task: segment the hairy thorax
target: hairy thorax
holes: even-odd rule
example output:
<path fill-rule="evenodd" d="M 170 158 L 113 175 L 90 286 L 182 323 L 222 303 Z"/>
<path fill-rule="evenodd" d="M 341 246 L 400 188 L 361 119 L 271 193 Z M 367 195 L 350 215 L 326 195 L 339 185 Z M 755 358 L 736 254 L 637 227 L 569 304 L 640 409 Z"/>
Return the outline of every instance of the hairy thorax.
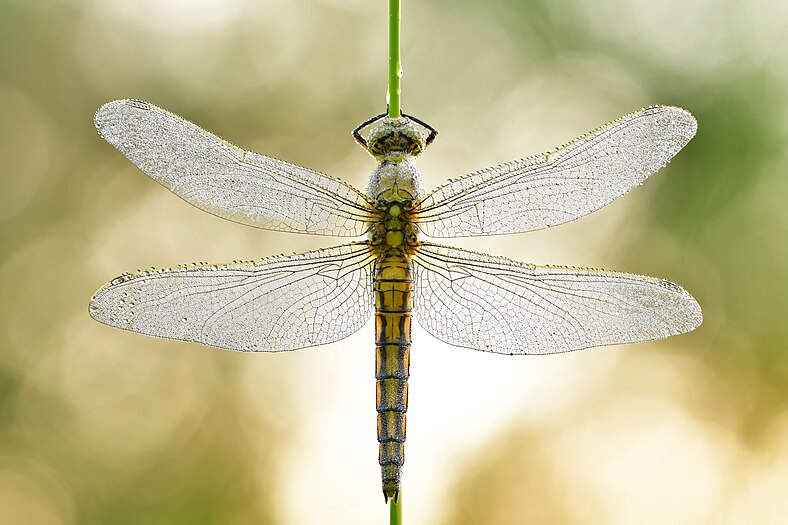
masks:
<path fill-rule="evenodd" d="M 399 162 L 382 162 L 371 176 L 368 194 L 375 198 L 375 207 L 380 211 L 380 219 L 373 226 L 370 233 L 371 245 L 381 255 L 396 255 L 409 257 L 414 254 L 417 243 L 417 229 L 413 221 L 414 213 L 413 205 L 423 194 L 421 176 L 409 160 L 409 158 Z"/>

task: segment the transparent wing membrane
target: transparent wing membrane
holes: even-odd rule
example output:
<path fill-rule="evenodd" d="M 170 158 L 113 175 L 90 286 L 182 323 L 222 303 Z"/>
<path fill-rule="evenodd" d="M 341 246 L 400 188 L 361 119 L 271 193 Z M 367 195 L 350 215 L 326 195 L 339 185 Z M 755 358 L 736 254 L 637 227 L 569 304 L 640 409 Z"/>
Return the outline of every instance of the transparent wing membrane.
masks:
<path fill-rule="evenodd" d="M 194 206 L 221 217 L 255 227 L 282 231 L 340 236 L 360 236 L 368 230 L 374 213 L 368 198 L 348 184 L 315 171 L 241 149 L 175 115 L 144 101 L 134 100 L 119 100 L 104 105 L 97 111 L 94 121 L 100 135 L 119 150 L 149 176 Z"/>
<path fill-rule="evenodd" d="M 89 311 L 92 317 L 105 324 L 148 335 L 193 342 L 238 351 L 285 351 L 333 342 L 346 337 L 361 328 L 373 311 L 372 272 L 374 257 L 366 243 L 356 243 L 295 255 L 270 257 L 263 260 L 216 265 L 193 265 L 125 274 L 99 290 L 90 303 Z"/>
<path fill-rule="evenodd" d="M 432 237 L 455 237 L 515 233 L 539 229 L 566 222 L 588 214 L 608 204 L 630 190 L 666 164 L 695 134 L 697 127 L 694 117 L 683 109 L 663 106 L 652 106 L 627 115 L 549 152 L 472 173 L 445 184 L 423 198 L 419 204 L 418 224 L 422 232 Z"/>
<path fill-rule="evenodd" d="M 494 256 L 433 244 L 422 244 L 413 260 L 415 280 L 414 317 L 426 331 L 447 344 L 503 354 L 549 354 L 577 350 L 595 346 L 646 341 L 691 331 L 703 322 L 700 307 L 691 295 L 677 285 L 660 279 L 601 270 L 565 267 L 537 266 Z"/>

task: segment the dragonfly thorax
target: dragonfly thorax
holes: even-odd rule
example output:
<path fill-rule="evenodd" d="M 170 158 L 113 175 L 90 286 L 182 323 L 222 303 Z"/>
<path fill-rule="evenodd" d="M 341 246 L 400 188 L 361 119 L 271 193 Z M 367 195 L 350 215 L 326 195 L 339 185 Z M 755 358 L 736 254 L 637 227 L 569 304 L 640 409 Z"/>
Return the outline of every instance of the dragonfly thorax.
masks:
<path fill-rule="evenodd" d="M 383 161 L 373 173 L 370 180 L 369 193 L 374 199 L 374 206 L 380 213 L 370 232 L 371 245 L 381 254 L 396 252 L 402 255 L 411 255 L 417 242 L 417 229 L 414 223 L 414 205 L 423 194 L 421 176 L 409 160 L 398 162 Z"/>
<path fill-rule="evenodd" d="M 412 200 L 399 200 L 387 201 L 381 198 L 376 203 L 381 213 L 380 220 L 373 225 L 370 234 L 371 247 L 381 254 L 391 254 L 392 252 L 407 256 L 412 255 L 417 244 L 417 228 L 413 221 L 413 211 Z"/>
<path fill-rule="evenodd" d="M 424 192 L 423 188 L 422 177 L 409 158 L 398 162 L 386 161 L 381 162 L 371 175 L 368 188 L 367 194 L 374 199 L 376 208 L 381 210 L 387 207 L 392 202 L 414 202 L 423 196 Z"/>
<path fill-rule="evenodd" d="M 367 149 L 377 160 L 396 162 L 401 161 L 407 157 L 416 157 L 425 149 L 425 140 L 415 125 L 406 116 L 396 118 L 387 118 L 379 125 L 372 130 L 367 140 Z"/>

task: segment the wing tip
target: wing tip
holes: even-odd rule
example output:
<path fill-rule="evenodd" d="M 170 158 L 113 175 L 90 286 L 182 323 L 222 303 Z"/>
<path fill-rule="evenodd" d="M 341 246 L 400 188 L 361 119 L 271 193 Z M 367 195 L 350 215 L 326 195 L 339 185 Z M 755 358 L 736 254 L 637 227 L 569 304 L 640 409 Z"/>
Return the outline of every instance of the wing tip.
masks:
<path fill-rule="evenodd" d="M 669 281 L 663 281 L 675 290 L 677 297 L 673 312 L 675 316 L 674 322 L 669 324 L 669 333 L 662 337 L 667 337 L 691 332 L 700 327 L 704 319 L 703 313 L 700 305 L 696 299 L 686 290 L 680 286 Z"/>
<path fill-rule="evenodd" d="M 88 314 L 95 320 L 106 325 L 125 329 L 129 329 L 123 324 L 118 321 L 118 310 L 127 309 L 134 304 L 128 296 L 128 292 L 123 291 L 119 292 L 122 288 L 122 285 L 134 280 L 141 276 L 149 275 L 154 270 L 144 271 L 138 271 L 124 273 L 106 283 L 93 294 L 88 304 Z"/>
<path fill-rule="evenodd" d="M 676 118 L 681 120 L 683 124 L 687 127 L 687 142 L 696 135 L 698 128 L 698 122 L 694 115 L 688 111 L 682 108 L 674 106 L 668 106 L 672 111 L 672 113 Z"/>
<path fill-rule="evenodd" d="M 145 111 L 151 110 L 155 108 L 153 104 L 141 99 L 128 98 L 115 100 L 105 103 L 98 108 L 94 115 L 93 119 L 94 125 L 99 133 L 103 138 L 102 130 L 109 117 L 119 108 L 123 106 Z"/>
<path fill-rule="evenodd" d="M 686 295 L 686 300 L 688 304 L 689 310 L 687 318 L 688 318 L 687 329 L 683 333 L 690 332 L 696 329 L 702 325 L 704 318 L 703 312 L 699 303 L 689 292 L 683 291 Z"/>
<path fill-rule="evenodd" d="M 643 108 L 643 112 L 654 111 L 666 112 L 671 116 L 672 120 L 686 127 L 686 140 L 685 144 L 696 135 L 698 127 L 698 122 L 694 115 L 686 109 L 677 106 L 665 105 L 653 105 Z"/>
<path fill-rule="evenodd" d="M 106 294 L 111 284 L 107 284 L 94 293 L 88 304 L 88 313 L 93 320 L 109 326 L 118 326 L 117 324 L 111 322 L 111 317 L 108 313 L 110 309 L 104 300 Z"/>

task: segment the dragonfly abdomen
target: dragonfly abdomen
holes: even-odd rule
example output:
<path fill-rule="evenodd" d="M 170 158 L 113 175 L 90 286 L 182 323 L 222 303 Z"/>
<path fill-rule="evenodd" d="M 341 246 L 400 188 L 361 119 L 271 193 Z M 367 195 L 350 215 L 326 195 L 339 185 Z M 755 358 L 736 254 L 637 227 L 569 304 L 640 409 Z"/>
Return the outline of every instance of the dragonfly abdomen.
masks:
<path fill-rule="evenodd" d="M 408 392 L 409 362 L 411 339 L 410 333 L 413 285 L 410 263 L 404 255 L 395 253 L 382 256 L 377 265 L 374 283 L 376 315 L 376 390 L 377 428 L 384 498 L 398 498 L 400 483 L 401 468 L 404 463 L 404 444 L 406 436 L 406 414 L 408 403 Z"/>

